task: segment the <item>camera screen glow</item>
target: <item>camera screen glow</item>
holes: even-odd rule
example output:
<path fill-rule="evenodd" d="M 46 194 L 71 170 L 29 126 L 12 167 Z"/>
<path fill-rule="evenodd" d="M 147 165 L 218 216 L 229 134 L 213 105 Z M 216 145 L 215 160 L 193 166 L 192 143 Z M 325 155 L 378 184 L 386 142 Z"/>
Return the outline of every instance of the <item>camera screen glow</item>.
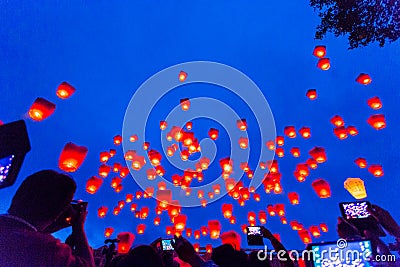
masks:
<path fill-rule="evenodd" d="M 0 184 L 4 182 L 6 179 L 10 169 L 12 165 L 12 162 L 14 158 L 14 155 L 13 155 L 0 159 Z"/>

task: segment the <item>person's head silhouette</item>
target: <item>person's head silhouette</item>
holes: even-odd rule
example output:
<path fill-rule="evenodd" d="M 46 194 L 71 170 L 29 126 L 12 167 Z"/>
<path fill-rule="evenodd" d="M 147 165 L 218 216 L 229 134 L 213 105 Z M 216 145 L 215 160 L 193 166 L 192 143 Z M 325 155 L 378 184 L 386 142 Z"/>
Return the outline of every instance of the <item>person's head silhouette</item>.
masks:
<path fill-rule="evenodd" d="M 38 229 L 38 231 L 42 231 L 53 222 L 68 208 L 76 190 L 76 183 L 70 176 L 51 170 L 42 170 L 31 175 L 24 180 L 13 197 L 12 202 L 8 211 L 9 214 L 23 219 L 30 223 Z"/>

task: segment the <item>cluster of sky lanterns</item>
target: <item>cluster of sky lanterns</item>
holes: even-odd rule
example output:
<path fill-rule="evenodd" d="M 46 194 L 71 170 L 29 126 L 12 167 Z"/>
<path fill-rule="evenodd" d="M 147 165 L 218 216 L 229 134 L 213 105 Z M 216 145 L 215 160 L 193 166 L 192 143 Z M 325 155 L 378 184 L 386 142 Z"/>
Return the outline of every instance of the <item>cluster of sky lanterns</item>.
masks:
<path fill-rule="evenodd" d="M 173 200 L 172 195 L 165 182 L 159 182 L 156 187 L 149 187 L 144 190 L 126 194 L 125 199 L 119 201 L 115 207 L 110 209 L 105 206 L 98 207 L 97 214 L 101 220 L 111 213 L 116 217 L 127 206 L 137 219 L 146 220 L 151 212 L 148 207 L 139 207 L 133 201 L 151 197 L 156 194 L 157 200 L 153 222 L 156 227 L 162 224 L 160 215 L 164 212 L 168 213 L 171 225 L 166 226 L 166 235 L 183 235 L 184 231 L 188 238 L 193 237 L 197 240 L 204 236 L 208 236 L 212 239 L 219 238 L 222 228 L 219 220 L 209 220 L 207 224 L 197 229 L 187 228 L 189 219 L 182 211 L 178 200 Z M 262 198 L 252 187 L 246 188 L 242 181 L 238 182 L 231 178 L 233 171 L 233 159 L 228 157 L 218 160 L 225 184 L 214 184 L 212 192 L 196 191 L 196 195 L 203 207 L 207 206 L 207 198 L 212 199 L 221 192 L 221 186 L 226 188 L 230 197 L 242 206 L 252 198 L 258 203 Z M 296 220 L 287 221 L 284 204 L 280 203 L 274 205 L 270 204 L 259 212 L 251 211 L 247 212 L 247 224 L 242 224 L 241 228 L 244 233 L 248 225 L 267 224 L 268 217 L 279 216 L 281 223 L 290 225 L 291 229 L 297 231 L 301 240 L 306 244 L 311 242 L 312 237 L 319 238 L 323 232 L 329 231 L 327 225 L 323 223 L 306 228 Z M 110 164 L 110 160 L 116 155 L 117 151 L 115 148 L 100 152 L 98 173 L 86 181 L 86 192 L 94 195 L 104 183 L 105 179 L 113 173 L 117 175 L 111 179 L 110 185 L 118 194 L 123 188 L 123 179 L 129 175 L 129 168 L 118 162 Z M 160 131 L 167 131 L 166 138 L 173 143 L 166 149 L 166 156 L 171 157 L 178 151 L 182 160 L 186 161 L 193 154 L 202 150 L 193 130 L 193 122 L 186 122 L 184 128 L 168 125 L 168 121 L 162 120 L 159 124 Z M 124 159 L 130 162 L 132 169 L 137 171 L 142 169 L 148 160 L 152 167 L 146 170 L 147 179 L 153 180 L 158 176 L 164 176 L 166 172 L 162 165 L 163 154 L 152 148 L 149 142 L 143 141 L 142 147 L 146 155 L 134 150 L 127 151 L 124 155 Z M 67 172 L 75 172 L 83 163 L 89 150 L 85 147 L 69 142 L 64 147 L 60 155 L 58 164 L 60 169 Z M 190 186 L 194 178 L 202 182 L 204 177 L 202 172 L 210 166 L 210 159 L 203 157 L 198 160 L 193 169 L 186 169 L 182 175 L 171 174 L 173 185 L 186 190 L 186 195 L 190 197 L 192 190 Z M 291 125 L 284 127 L 283 134 L 265 143 L 268 149 L 275 152 L 278 158 L 285 158 L 285 138 L 293 139 L 299 136 L 305 139 L 311 138 L 311 127 L 304 126 L 298 129 Z M 304 182 L 312 171 L 327 160 L 326 149 L 317 146 L 308 151 L 309 157 L 305 162 L 297 164 L 293 173 L 297 182 Z M 263 182 L 265 193 L 281 194 L 283 191 L 281 183 L 282 175 L 279 171 L 279 164 L 277 160 L 259 162 L 259 168 L 266 171 Z M 43 121 L 55 112 L 56 104 L 44 98 L 38 97 L 28 110 L 28 116 L 35 121 Z M 333 126 L 333 133 L 338 139 L 343 140 L 359 133 L 355 126 L 346 126 L 343 118 L 339 115 L 335 115 L 329 120 Z M 356 199 L 364 199 L 367 195 L 364 181 L 359 178 L 348 178 L 344 183 L 344 188 Z M 323 199 L 331 196 L 330 185 L 325 179 L 319 178 L 311 182 L 311 186 L 318 197 Z M 382 177 L 384 173 L 381 164 L 368 164 L 365 158 L 359 157 L 354 162 L 358 167 L 367 169 L 374 177 Z M 330 68 L 330 59 L 326 57 L 326 46 L 316 46 L 312 54 L 318 58 L 317 67 L 324 71 Z M 131 246 L 135 237 L 132 233 L 122 232 L 117 235 L 121 241 L 118 247 L 120 253 L 126 253 Z M 77 90 L 67 82 L 61 82 L 56 91 L 57 97 L 64 100 L 72 96 Z M 385 114 L 372 114 L 367 120 L 368 124 L 376 130 L 383 130 L 386 126 Z M 232 224 L 238 223 L 231 203 L 223 203 L 222 208 L 222 216 Z M 374 111 L 382 109 L 382 100 L 377 96 L 367 99 L 367 105 Z M 355 81 L 362 85 L 369 85 L 372 81 L 370 75 L 361 72 Z M 253 179 L 254 171 L 247 162 L 241 162 L 240 167 L 249 179 Z M 297 205 L 301 202 L 298 192 L 289 192 L 287 196 L 290 204 Z M 179 101 L 182 111 L 189 111 L 191 103 L 189 98 L 184 98 Z M 246 137 L 239 137 L 238 144 L 241 149 L 248 149 L 250 140 Z M 211 127 L 208 131 L 209 138 L 215 141 L 219 138 L 219 130 Z M 246 119 L 236 121 L 237 128 L 241 131 L 246 131 L 248 127 Z M 294 159 L 301 156 L 300 147 L 292 147 L 288 150 Z M 318 96 L 316 89 L 309 89 L 306 93 L 306 97 L 311 100 L 316 100 Z M 137 224 L 136 233 L 142 235 L 146 230 L 146 224 Z M 120 146 L 123 140 L 121 135 L 117 135 L 112 139 L 115 146 Z M 181 71 L 178 75 L 179 82 L 187 81 L 188 73 Z M 114 234 L 113 227 L 106 227 L 104 236 L 108 238 Z M 134 134 L 128 140 L 133 143 L 141 140 Z M 195 249 L 199 250 L 200 244 L 194 244 Z M 212 250 L 212 246 L 208 243 L 207 250 Z"/>

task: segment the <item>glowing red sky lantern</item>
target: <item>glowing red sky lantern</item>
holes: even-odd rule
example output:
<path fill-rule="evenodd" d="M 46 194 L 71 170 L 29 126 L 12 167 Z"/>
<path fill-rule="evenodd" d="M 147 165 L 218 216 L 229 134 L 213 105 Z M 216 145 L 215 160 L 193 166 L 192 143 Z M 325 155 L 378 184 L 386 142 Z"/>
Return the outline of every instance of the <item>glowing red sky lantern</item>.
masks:
<path fill-rule="evenodd" d="M 212 192 L 208 192 L 208 194 L 207 194 L 209 199 L 213 199 L 214 197 L 214 193 Z"/>
<path fill-rule="evenodd" d="M 115 135 L 113 139 L 114 145 L 120 145 L 122 142 L 122 136 L 120 135 L 116 135 L 116 137 Z"/>
<path fill-rule="evenodd" d="M 267 166 L 268 164 L 270 173 L 275 174 L 275 173 L 279 173 L 279 167 L 278 162 L 277 160 L 273 160 L 271 161 L 267 161 Z"/>
<path fill-rule="evenodd" d="M 104 206 L 100 206 L 102 207 L 98 208 L 98 217 L 100 218 L 104 218 L 106 216 L 108 209 L 108 208 Z"/>
<path fill-rule="evenodd" d="M 176 232 L 175 228 L 172 226 L 166 226 L 166 235 L 171 236 L 175 234 Z"/>
<path fill-rule="evenodd" d="M 207 244 L 205 248 L 206 248 L 206 252 L 209 254 L 213 253 L 212 252 L 212 248 L 213 250 L 212 244 Z"/>
<path fill-rule="evenodd" d="M 326 180 L 322 179 L 318 179 L 312 182 L 312 186 L 317 195 L 321 198 L 329 198 L 331 195 L 331 191 L 329 183 Z"/>
<path fill-rule="evenodd" d="M 131 141 L 129 142 L 136 142 L 138 140 L 138 136 L 135 134 L 133 135 L 131 135 L 129 140 Z"/>
<path fill-rule="evenodd" d="M 289 194 L 288 192 L 288 197 L 290 202 L 292 205 L 296 205 L 299 204 L 299 197 L 298 193 L 294 192 L 290 192 Z"/>
<path fill-rule="evenodd" d="M 132 203 L 130 207 L 130 209 L 133 213 L 134 212 L 137 210 L 137 204 L 136 203 Z"/>
<path fill-rule="evenodd" d="M 120 209 L 124 208 L 125 204 L 125 201 L 121 200 L 119 201 L 118 202 L 118 206 Z"/>
<path fill-rule="evenodd" d="M 119 163 L 117 162 L 113 164 L 113 172 L 118 173 L 119 171 L 122 167 L 123 166 Z"/>
<path fill-rule="evenodd" d="M 172 157 L 175 153 L 177 150 L 176 146 L 172 146 L 174 145 L 170 146 L 167 148 L 167 156 Z"/>
<path fill-rule="evenodd" d="M 284 154 L 284 149 L 281 147 L 277 147 L 279 148 L 276 148 L 275 152 L 277 156 L 281 158 L 284 157 L 285 153 Z"/>
<path fill-rule="evenodd" d="M 203 236 L 207 236 L 208 234 L 208 230 L 207 226 L 201 226 L 200 229 L 201 233 Z"/>
<path fill-rule="evenodd" d="M 212 186 L 213 190 L 215 194 L 220 194 L 221 190 L 221 185 L 220 184 L 216 184 Z"/>
<path fill-rule="evenodd" d="M 166 121 L 160 121 L 160 130 L 165 130 L 167 128 L 168 124 Z"/>
<path fill-rule="evenodd" d="M 245 149 L 249 148 L 248 147 L 248 138 L 244 137 L 240 137 L 238 141 L 239 143 L 240 148 Z"/>
<path fill-rule="evenodd" d="M 254 192 L 253 197 L 256 202 L 260 202 L 261 199 L 260 194 L 256 193 L 255 194 Z"/>
<path fill-rule="evenodd" d="M 109 152 L 110 156 L 113 157 L 116 155 L 116 150 L 114 149 L 110 149 Z"/>
<path fill-rule="evenodd" d="M 208 132 L 209 137 L 213 140 L 217 140 L 218 136 L 219 136 L 219 130 L 218 130 L 214 128 L 210 128 Z"/>
<path fill-rule="evenodd" d="M 111 183 L 111 187 L 115 189 L 120 183 L 121 185 L 122 180 L 118 177 L 116 177 L 112 179 Z"/>
<path fill-rule="evenodd" d="M 320 68 L 320 69 L 325 71 L 330 69 L 331 65 L 330 63 L 330 59 L 328 58 L 323 58 L 319 59 L 319 60 L 317 64 L 317 67 Z"/>
<path fill-rule="evenodd" d="M 66 82 L 62 82 L 57 88 L 56 94 L 59 98 L 64 100 L 69 98 L 70 97 L 74 94 L 76 90 L 73 86 Z"/>
<path fill-rule="evenodd" d="M 303 182 L 305 181 L 307 177 L 300 174 L 300 173 L 296 171 L 292 174 L 294 174 L 294 176 L 298 182 Z"/>
<path fill-rule="evenodd" d="M 189 110 L 190 106 L 190 104 L 191 104 L 189 99 L 187 98 L 182 99 L 180 101 L 181 108 L 184 112 L 185 111 Z"/>
<path fill-rule="evenodd" d="M 199 190 L 197 193 L 199 199 L 202 199 L 204 196 L 204 191 L 203 190 Z"/>
<path fill-rule="evenodd" d="M 309 158 L 306 162 L 307 165 L 312 169 L 316 169 L 318 166 L 317 161 L 315 159 L 311 158 Z"/>
<path fill-rule="evenodd" d="M 343 126 L 338 127 L 334 128 L 333 133 L 334 131 L 335 136 L 339 138 L 341 140 L 343 140 L 347 138 L 348 137 L 346 128 Z"/>
<path fill-rule="evenodd" d="M 129 168 L 125 167 L 122 167 L 120 170 L 120 176 L 121 178 L 125 178 L 129 173 Z"/>
<path fill-rule="evenodd" d="M 319 58 L 321 58 L 325 57 L 326 53 L 326 46 L 320 45 L 317 46 L 316 45 L 313 51 L 313 55 Z"/>
<path fill-rule="evenodd" d="M 247 127 L 247 124 L 246 119 L 240 119 L 239 121 L 238 119 L 236 123 L 238 128 L 242 131 L 246 131 Z"/>
<path fill-rule="evenodd" d="M 276 144 L 279 146 L 283 146 L 284 144 L 284 137 L 282 136 L 277 136 L 276 139 Z"/>
<path fill-rule="evenodd" d="M 143 192 L 141 191 L 136 191 L 135 196 L 137 200 L 138 198 L 138 200 L 142 198 L 143 194 Z"/>
<path fill-rule="evenodd" d="M 290 138 L 295 138 L 296 136 L 296 131 L 294 126 L 286 126 L 284 129 L 284 134 Z"/>
<path fill-rule="evenodd" d="M 308 244 L 311 243 L 311 238 L 310 233 L 306 230 L 301 230 L 299 231 L 298 232 L 299 236 L 304 244 Z"/>
<path fill-rule="evenodd" d="M 153 221 L 153 223 L 155 226 L 159 226 L 161 222 L 161 218 L 159 217 L 155 217 Z"/>
<path fill-rule="evenodd" d="M 369 107 L 370 107 L 375 110 L 381 109 L 382 107 L 382 103 L 379 97 L 376 96 L 371 98 L 367 101 Z"/>
<path fill-rule="evenodd" d="M 294 220 L 293 219 L 290 223 L 290 225 L 292 229 L 292 230 L 297 231 L 299 230 L 299 225 L 298 221 Z"/>
<path fill-rule="evenodd" d="M 371 77 L 370 76 L 370 75 L 363 73 L 362 73 L 356 78 L 356 82 L 357 82 L 363 85 L 367 85 L 371 83 L 372 81 Z"/>
<path fill-rule="evenodd" d="M 86 187 L 86 191 L 90 194 L 95 194 L 99 189 L 103 182 L 103 180 L 102 179 L 95 176 L 93 176 L 87 180 Z"/>
<path fill-rule="evenodd" d="M 311 137 L 311 129 L 308 127 L 302 127 L 299 131 L 300 135 L 304 138 L 307 139 Z"/>
<path fill-rule="evenodd" d="M 189 121 L 190 122 L 186 122 L 185 126 L 187 130 L 191 130 L 193 126 L 193 123 Z"/>
<path fill-rule="evenodd" d="M 55 104 L 43 98 L 37 98 L 31 106 L 28 112 L 29 117 L 33 120 L 36 121 L 41 121 L 47 118 L 53 114 L 55 110 L 56 106 Z"/>
<path fill-rule="evenodd" d="M 144 234 L 144 233 L 146 229 L 146 225 L 144 224 L 140 224 L 138 225 L 137 226 L 137 233 L 140 235 Z"/>
<path fill-rule="evenodd" d="M 179 75 L 178 76 L 180 82 L 184 82 L 185 81 L 187 77 L 187 73 L 183 71 L 180 71 Z"/>
<path fill-rule="evenodd" d="M 116 186 L 114 190 L 116 193 L 120 193 L 122 190 L 123 189 L 123 185 L 122 184 L 118 184 L 117 187 Z"/>
<path fill-rule="evenodd" d="M 376 177 L 378 178 L 383 176 L 384 174 L 384 172 L 382 166 L 379 164 L 372 164 L 368 167 L 368 171 Z"/>
<path fill-rule="evenodd" d="M 64 147 L 60 155 L 58 164 L 60 169 L 67 172 L 75 172 L 81 165 L 85 159 L 87 154 L 88 150 L 87 148 L 83 146 L 79 146 L 73 143 L 69 142 Z"/>
<path fill-rule="evenodd" d="M 220 237 L 221 229 L 221 225 L 219 221 L 217 220 L 212 220 L 208 221 L 208 227 L 210 231 L 210 238 L 213 239 L 218 239 Z"/>
<path fill-rule="evenodd" d="M 106 152 L 100 152 L 100 161 L 101 163 L 105 163 L 110 159 L 110 155 L 109 152 L 105 151 Z"/>
<path fill-rule="evenodd" d="M 141 155 L 136 154 L 132 160 L 132 164 L 131 165 L 132 169 L 137 170 L 135 171 L 139 171 L 145 164 L 146 163 L 145 158 L 144 156 L 139 156 Z"/>
<path fill-rule="evenodd" d="M 297 147 L 293 147 L 290 151 L 290 152 L 293 156 L 294 157 L 300 157 L 300 149 Z"/>
<path fill-rule="evenodd" d="M 222 211 L 224 218 L 228 219 L 232 216 L 233 210 L 233 205 L 231 204 L 225 204 L 225 202 L 222 206 Z"/>
<path fill-rule="evenodd" d="M 150 143 L 148 142 L 144 142 L 143 145 L 143 150 L 148 150 L 150 146 Z"/>
<path fill-rule="evenodd" d="M 230 224 L 236 224 L 236 218 L 237 217 L 233 216 L 229 219 Z"/>
<path fill-rule="evenodd" d="M 324 223 L 320 223 L 319 227 L 320 227 L 322 232 L 328 232 L 328 226 Z"/>
<path fill-rule="evenodd" d="M 116 206 L 113 210 L 113 214 L 116 216 L 118 216 L 120 214 L 121 208 L 117 207 Z"/>
<path fill-rule="evenodd" d="M 190 152 L 187 150 L 182 150 L 180 154 L 181 154 L 181 157 L 182 161 L 187 161 L 190 155 Z"/>
<path fill-rule="evenodd" d="M 326 161 L 327 159 L 326 153 L 324 148 L 320 147 L 315 147 L 309 151 L 310 156 L 318 163 L 322 163 Z"/>
<path fill-rule="evenodd" d="M 193 235 L 196 240 L 200 239 L 201 234 L 200 230 L 195 230 L 193 234 Z"/>
<path fill-rule="evenodd" d="M 246 224 L 242 224 L 241 227 L 242 232 L 245 234 L 247 234 L 247 225 Z"/>
<path fill-rule="evenodd" d="M 108 238 L 113 234 L 114 230 L 112 227 L 109 227 L 105 228 L 104 236 L 107 238 Z"/>
<path fill-rule="evenodd" d="M 194 134 L 193 132 L 183 132 L 182 140 L 185 146 L 189 146 L 193 143 L 194 139 L 195 139 Z"/>
<path fill-rule="evenodd" d="M 339 127 L 340 127 L 345 125 L 344 121 L 342 117 L 338 115 L 336 115 L 332 117 L 330 121 L 334 126 Z"/>
<path fill-rule="evenodd" d="M 247 162 L 242 162 L 241 164 L 240 162 L 240 167 L 244 172 L 248 172 L 250 169 L 250 168 Z"/>
<path fill-rule="evenodd" d="M 309 228 L 309 232 L 313 235 L 311 236 L 317 237 L 317 238 L 321 236 L 321 234 L 318 226 L 310 226 Z"/>
<path fill-rule="evenodd" d="M 275 142 L 271 140 L 270 140 L 266 142 L 266 145 L 268 149 L 272 151 L 275 150 Z"/>
<path fill-rule="evenodd" d="M 300 163 L 296 165 L 296 172 L 300 173 L 298 174 L 305 177 L 309 176 L 309 170 L 308 165 L 303 163 Z"/>
<path fill-rule="evenodd" d="M 285 215 L 285 209 L 284 204 L 275 204 L 274 208 L 276 212 L 278 215 L 279 216 L 281 217 Z"/>
<path fill-rule="evenodd" d="M 256 220 L 256 213 L 252 211 L 250 211 L 249 213 L 248 211 L 248 215 L 247 218 L 249 222 L 255 222 Z"/>
<path fill-rule="evenodd" d="M 318 96 L 317 93 L 316 89 L 309 89 L 306 94 L 307 98 L 311 99 L 309 100 L 313 100 L 317 99 Z"/>
<path fill-rule="evenodd" d="M 179 216 L 174 217 L 173 222 L 174 220 L 174 226 L 176 231 L 178 232 L 182 232 L 184 231 L 186 226 L 187 216 L 182 214 L 177 215 Z"/>
<path fill-rule="evenodd" d="M 186 228 L 185 232 L 187 237 L 191 238 L 190 237 L 192 236 L 192 232 L 193 233 L 191 228 Z"/>
<path fill-rule="evenodd" d="M 270 216 L 275 216 L 276 214 L 276 213 L 275 209 L 273 205 L 269 204 L 267 207 L 267 211 Z"/>
<path fill-rule="evenodd" d="M 128 203 L 132 202 L 133 198 L 133 194 L 127 194 L 125 199 L 126 203 Z"/>
<path fill-rule="evenodd" d="M 159 166 L 161 162 L 162 156 L 158 151 L 152 149 L 148 151 L 148 156 L 150 160 L 150 163 L 154 166 Z"/>
<path fill-rule="evenodd" d="M 232 173 L 233 169 L 233 161 L 228 157 L 226 158 L 224 158 L 220 160 L 220 165 L 224 172 L 227 173 Z"/>
<path fill-rule="evenodd" d="M 181 209 L 179 201 L 175 200 L 172 200 L 171 203 L 168 208 L 168 213 L 170 216 L 171 217 L 175 217 L 179 215 L 181 211 Z"/>
<path fill-rule="evenodd" d="M 267 220 L 267 213 L 264 211 L 260 211 L 259 214 L 259 220 L 261 224 L 266 224 Z"/>
<path fill-rule="evenodd" d="M 154 180 L 157 176 L 156 170 L 152 168 L 147 170 L 146 171 L 147 179 L 150 180 Z"/>
<path fill-rule="evenodd" d="M 352 136 L 354 136 L 358 135 L 358 131 L 356 127 L 354 126 L 348 126 L 346 129 L 347 133 L 351 135 Z"/>
<path fill-rule="evenodd" d="M 386 127 L 386 123 L 385 118 L 383 114 L 375 114 L 377 115 L 372 115 L 368 118 L 367 123 L 375 129 L 378 130 L 384 129 Z"/>
<path fill-rule="evenodd" d="M 367 161 L 365 158 L 360 158 L 362 157 L 358 158 L 354 161 L 357 166 L 361 168 L 366 168 L 368 166 Z"/>
<path fill-rule="evenodd" d="M 268 166 L 266 162 L 260 162 L 259 167 L 261 167 L 259 168 L 263 170 L 267 169 Z"/>

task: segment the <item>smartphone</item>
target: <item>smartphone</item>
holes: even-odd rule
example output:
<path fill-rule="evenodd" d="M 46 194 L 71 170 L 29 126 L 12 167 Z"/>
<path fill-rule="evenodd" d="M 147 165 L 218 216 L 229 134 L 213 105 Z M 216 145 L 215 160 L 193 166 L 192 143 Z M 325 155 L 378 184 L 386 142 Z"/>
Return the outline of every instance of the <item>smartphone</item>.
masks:
<path fill-rule="evenodd" d="M 366 201 L 357 201 L 355 202 L 345 202 L 339 203 L 340 208 L 343 218 L 350 220 L 363 219 L 367 219 L 371 217 L 371 213 L 368 211 L 372 208 L 370 202 Z"/>
<path fill-rule="evenodd" d="M 247 239 L 248 245 L 257 246 L 264 246 L 263 237 L 262 231 L 260 226 L 250 226 L 248 227 L 247 228 Z"/>
<path fill-rule="evenodd" d="M 161 242 L 161 247 L 162 251 L 173 251 L 174 249 L 172 245 L 172 243 L 175 241 L 172 239 L 162 239 Z"/>

